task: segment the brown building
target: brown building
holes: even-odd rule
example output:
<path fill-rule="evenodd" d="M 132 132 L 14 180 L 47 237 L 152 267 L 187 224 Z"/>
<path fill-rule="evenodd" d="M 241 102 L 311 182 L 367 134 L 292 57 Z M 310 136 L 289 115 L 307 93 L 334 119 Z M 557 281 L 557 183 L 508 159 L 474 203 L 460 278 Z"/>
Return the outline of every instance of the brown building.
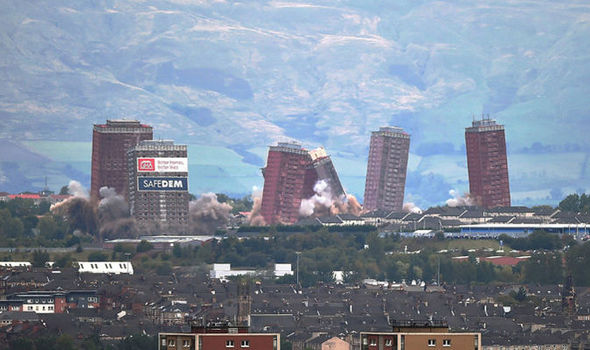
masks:
<path fill-rule="evenodd" d="M 175 145 L 173 141 L 161 140 L 145 140 L 128 150 L 128 183 L 130 214 L 134 217 L 139 227 L 152 227 L 157 226 L 169 232 L 185 233 L 188 228 L 189 195 L 188 190 L 188 168 L 187 145 Z"/>
<path fill-rule="evenodd" d="M 442 321 L 394 321 L 392 325 L 394 331 L 390 333 L 366 332 L 361 332 L 360 337 L 361 350 L 454 350 L 481 350 L 481 333 L 451 333 L 446 322 Z"/>
<path fill-rule="evenodd" d="M 192 327 L 191 333 L 159 333 L 158 338 L 158 350 L 211 350 L 221 349 L 230 350 L 248 350 L 252 349 L 261 350 L 280 350 L 280 335 L 276 333 L 248 333 L 248 327 L 233 327 L 226 323 L 218 325 L 209 325 L 205 327 Z"/>
<path fill-rule="evenodd" d="M 151 140 L 153 136 L 153 131 L 151 126 L 145 125 L 135 120 L 107 120 L 107 124 L 95 124 L 93 130 L 92 153 L 91 180 L 91 191 L 90 195 L 93 200 L 99 200 L 99 191 L 101 187 L 107 186 L 115 189 L 117 193 L 123 195 L 127 200 L 128 180 L 128 176 L 127 151 L 138 143 L 143 140 Z"/>
<path fill-rule="evenodd" d="M 410 135 L 398 127 L 382 127 L 377 131 L 372 132 L 370 146 L 367 169 L 363 208 L 367 210 L 374 210 L 376 209 L 401 212 L 403 205 L 410 140 Z"/>
<path fill-rule="evenodd" d="M 485 118 L 481 120 L 476 120 L 472 122 L 472 127 L 466 128 L 465 134 L 469 179 L 470 195 L 476 204 L 485 208 L 503 207 L 507 207 L 511 206 L 509 183 L 505 135 L 504 126 L 497 124 L 495 120 Z"/>

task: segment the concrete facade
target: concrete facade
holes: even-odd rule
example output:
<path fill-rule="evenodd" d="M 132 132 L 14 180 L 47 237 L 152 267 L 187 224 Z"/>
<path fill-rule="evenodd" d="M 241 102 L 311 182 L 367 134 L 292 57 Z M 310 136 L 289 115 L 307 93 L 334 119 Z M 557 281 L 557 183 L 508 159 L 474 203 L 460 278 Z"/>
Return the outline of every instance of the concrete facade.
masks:
<path fill-rule="evenodd" d="M 394 127 L 382 127 L 377 131 L 372 132 L 368 159 L 366 180 L 364 196 L 364 209 L 369 210 L 380 210 L 401 211 L 403 206 L 407 167 L 410 139 L 410 135 L 400 128 Z"/>
<path fill-rule="evenodd" d="M 187 164 L 187 145 L 175 145 L 173 141 L 161 140 L 150 140 L 141 142 L 127 152 L 128 162 L 128 181 L 130 213 L 140 227 L 158 226 L 169 232 L 187 233 L 188 228 L 189 214 L 188 169 L 181 167 L 180 171 L 159 171 L 155 168 L 151 171 L 140 170 L 140 159 L 154 160 L 163 159 L 176 159 L 183 164 Z M 174 180 L 183 182 L 181 188 L 158 189 L 154 187 L 150 189 L 142 189 L 139 182 L 149 178 L 153 182 Z"/>

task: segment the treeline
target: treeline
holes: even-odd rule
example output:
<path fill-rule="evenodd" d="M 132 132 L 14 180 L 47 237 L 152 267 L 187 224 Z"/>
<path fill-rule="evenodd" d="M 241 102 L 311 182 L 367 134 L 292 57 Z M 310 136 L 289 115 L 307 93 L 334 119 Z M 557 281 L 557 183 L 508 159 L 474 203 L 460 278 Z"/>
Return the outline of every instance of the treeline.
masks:
<path fill-rule="evenodd" d="M 568 235 L 559 236 L 559 235 L 541 231 L 536 231 L 526 237 L 517 238 L 511 237 L 505 234 L 500 235 L 498 239 L 512 248 L 518 250 L 552 250 L 561 249 L 566 246 L 575 245 L 576 241 L 572 236 Z"/>
<path fill-rule="evenodd" d="M 316 232 L 327 229 L 328 232 L 368 232 L 375 231 L 376 227 L 372 225 L 359 225 L 337 226 L 323 226 L 319 224 L 317 225 L 308 225 L 304 226 L 298 225 L 284 225 L 262 226 L 240 226 L 237 231 L 239 233 L 282 233 L 305 232 Z"/>
<path fill-rule="evenodd" d="M 484 283 L 505 282 L 509 283 L 522 282 L 548 284 L 562 283 L 567 273 L 572 273 L 576 285 L 590 285 L 590 277 L 584 264 L 590 263 L 590 242 L 580 246 L 573 243 L 565 255 L 552 236 L 536 234 L 531 241 L 535 242 L 549 236 L 549 243 L 539 243 L 538 247 L 551 246 L 555 250 L 539 250 L 528 259 L 514 267 L 506 266 L 497 266 L 482 260 L 478 262 L 476 256 L 466 251 L 460 253 L 469 256 L 465 261 L 454 260 L 450 254 L 438 254 L 440 241 L 426 238 L 420 239 L 403 240 L 398 236 L 379 237 L 376 231 L 367 232 L 332 232 L 325 227 L 316 231 L 300 232 L 282 232 L 241 240 L 235 237 L 211 241 L 200 247 L 174 247 L 171 252 L 149 251 L 136 257 L 139 266 L 153 268 L 164 274 L 177 265 L 194 265 L 218 263 L 231 263 L 233 267 L 243 267 L 265 269 L 272 267 L 272 263 L 291 263 L 294 270 L 299 256 L 299 279 L 303 286 L 312 286 L 319 282 L 332 282 L 332 271 L 344 271 L 345 282 L 357 283 L 366 278 L 399 282 L 403 280 L 422 280 L 432 284 L 440 276 L 440 281 L 447 284 Z M 420 252 L 415 254 L 404 253 L 404 247 L 409 244 L 420 247 Z M 294 283 L 295 276 L 286 276 L 279 280 L 285 283 Z"/>
<path fill-rule="evenodd" d="M 9 350 L 154 350 L 158 348 L 156 337 L 142 334 L 138 334 L 130 335 L 121 340 L 108 344 L 101 342 L 98 334 L 91 335 L 81 340 L 73 338 L 70 334 L 63 334 L 58 336 L 24 337 L 12 340 L 7 345 Z M 0 346 L 4 347 L 0 342 Z"/>
<path fill-rule="evenodd" d="M 52 215 L 50 211 L 50 203 L 46 201 L 41 201 L 38 205 L 31 199 L 16 198 L 5 202 L 0 202 L 0 246 L 16 247 L 17 246 L 42 246 L 46 247 L 57 246 L 73 246 L 80 243 L 80 238 L 74 235 L 74 231 L 87 226 L 83 218 L 69 217 L 65 221 L 64 216 Z"/>
<path fill-rule="evenodd" d="M 569 195 L 559 203 L 558 208 L 563 211 L 571 212 L 575 212 L 590 213 L 590 195 L 584 194 L 580 194 L 575 193 Z"/>

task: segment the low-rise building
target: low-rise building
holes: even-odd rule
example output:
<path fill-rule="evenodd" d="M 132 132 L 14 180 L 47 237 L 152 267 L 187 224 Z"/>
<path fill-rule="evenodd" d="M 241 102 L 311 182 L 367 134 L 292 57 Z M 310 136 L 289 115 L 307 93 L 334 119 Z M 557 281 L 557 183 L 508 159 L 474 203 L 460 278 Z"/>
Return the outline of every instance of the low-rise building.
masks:
<path fill-rule="evenodd" d="M 248 327 L 240 326 L 233 326 L 226 322 L 220 323 L 211 323 L 204 326 L 191 327 L 191 333 L 158 333 L 158 350 L 203 350 L 214 349 L 237 350 L 247 350 L 251 349 L 262 350 L 280 350 L 280 334 L 276 333 L 248 333 Z"/>
<path fill-rule="evenodd" d="M 128 274 L 133 275 L 134 271 L 131 262 L 111 261 L 105 262 L 78 262 L 78 273 L 87 273 L 110 274 Z"/>
<path fill-rule="evenodd" d="M 426 349 L 433 350 L 481 350 L 481 333 L 469 332 L 453 333 L 449 332 L 449 328 L 447 323 L 443 321 L 412 321 L 396 321 L 392 322 L 393 332 L 361 332 L 360 336 L 361 350 L 422 350 Z"/>

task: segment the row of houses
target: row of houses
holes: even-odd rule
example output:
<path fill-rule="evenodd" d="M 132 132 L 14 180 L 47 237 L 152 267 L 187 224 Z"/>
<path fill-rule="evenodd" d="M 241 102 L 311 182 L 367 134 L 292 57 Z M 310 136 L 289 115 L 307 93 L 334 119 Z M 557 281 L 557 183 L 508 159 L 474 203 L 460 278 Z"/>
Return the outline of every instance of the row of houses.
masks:
<path fill-rule="evenodd" d="M 8 295 L 5 300 L 0 300 L 0 312 L 33 312 L 42 314 L 49 313 L 64 313 L 67 309 L 88 308 L 98 308 L 100 304 L 96 290 L 75 290 L 73 291 L 30 291 Z"/>
<path fill-rule="evenodd" d="M 558 209 L 554 209 L 543 207 L 533 209 L 519 206 L 512 207 L 500 207 L 492 209 L 484 209 L 476 207 L 434 207 L 420 213 L 404 212 L 396 212 L 377 210 L 357 216 L 349 214 L 343 214 L 305 219 L 297 224 L 307 226 L 315 225 L 334 226 L 372 225 L 387 233 L 412 234 L 416 232 L 423 235 L 432 234 L 436 231 L 452 231 L 448 235 L 454 237 L 496 237 L 501 234 L 505 234 L 516 237 L 525 236 L 538 230 L 559 234 L 571 234 L 582 240 L 590 234 L 590 215 L 583 213 L 562 212 Z"/>

